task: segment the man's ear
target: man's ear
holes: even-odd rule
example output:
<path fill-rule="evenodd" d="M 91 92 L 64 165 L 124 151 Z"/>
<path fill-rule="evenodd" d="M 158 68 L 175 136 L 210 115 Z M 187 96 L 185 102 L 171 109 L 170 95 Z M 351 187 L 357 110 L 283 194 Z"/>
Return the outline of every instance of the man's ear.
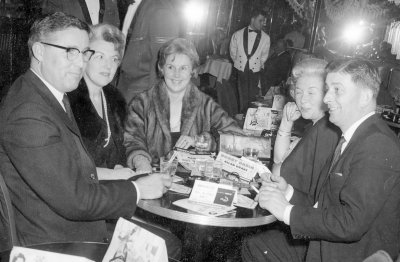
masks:
<path fill-rule="evenodd" d="M 361 93 L 360 100 L 362 106 L 365 106 L 370 105 L 373 99 L 373 91 L 371 89 L 367 88 L 363 88 Z"/>
<path fill-rule="evenodd" d="M 35 57 L 40 63 L 43 59 L 44 53 L 44 48 L 43 44 L 39 43 L 40 42 L 35 42 L 32 46 L 32 51 L 33 57 Z"/>

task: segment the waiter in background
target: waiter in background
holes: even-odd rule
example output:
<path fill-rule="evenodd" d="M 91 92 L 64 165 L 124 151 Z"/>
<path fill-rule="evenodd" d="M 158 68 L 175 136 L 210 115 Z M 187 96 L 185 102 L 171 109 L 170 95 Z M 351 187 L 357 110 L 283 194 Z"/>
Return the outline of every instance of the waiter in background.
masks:
<path fill-rule="evenodd" d="M 234 33 L 231 39 L 230 48 L 230 55 L 233 61 L 235 70 L 237 75 L 237 85 L 239 100 L 239 111 L 242 113 L 246 113 L 249 103 L 255 99 L 258 92 L 258 87 L 260 79 L 260 72 L 266 60 L 267 60 L 270 46 L 270 37 L 264 32 L 261 29 L 266 18 L 266 14 L 262 9 L 257 9 L 252 11 L 250 25 Z"/>

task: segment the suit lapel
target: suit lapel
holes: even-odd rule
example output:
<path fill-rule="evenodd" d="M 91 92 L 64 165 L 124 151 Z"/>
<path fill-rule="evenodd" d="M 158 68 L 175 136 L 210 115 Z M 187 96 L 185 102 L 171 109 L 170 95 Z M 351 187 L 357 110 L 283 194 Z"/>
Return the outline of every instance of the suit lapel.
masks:
<path fill-rule="evenodd" d="M 85 0 L 79 0 L 79 3 L 81 7 L 82 11 L 84 17 L 86 22 L 90 24 L 94 24 L 93 23 L 91 19 L 89 11 L 86 3 Z M 104 2 L 103 3 L 104 5 Z"/>
<path fill-rule="evenodd" d="M 317 196 L 319 197 L 315 198 L 322 203 L 323 199 L 323 189 L 325 188 L 326 184 L 329 180 L 329 176 L 338 169 L 336 168 L 341 165 L 342 160 L 345 159 L 348 153 L 353 147 L 359 143 L 362 143 L 362 141 L 365 136 L 365 132 L 369 129 L 371 125 L 377 121 L 376 115 L 373 115 L 366 119 L 356 130 L 342 153 L 339 157 L 337 162 L 336 163 L 334 167 L 333 165 L 331 172 L 329 172 L 329 168 L 331 163 L 331 161 L 329 161 L 325 167 L 325 171 L 330 173 L 328 173 L 325 177 L 323 183 L 322 183 L 320 188 L 317 189 Z"/>
<path fill-rule="evenodd" d="M 42 97 L 47 104 L 54 110 L 55 114 L 59 116 L 68 128 L 74 133 L 80 137 L 80 133 L 76 123 L 75 121 L 71 121 L 70 119 L 60 104 L 51 92 L 39 78 L 30 70 L 28 70 L 27 75 L 26 73 L 27 78 L 31 80 L 33 82 L 33 86 Z"/>
<path fill-rule="evenodd" d="M 261 32 L 262 31 L 258 32 L 254 43 L 253 46 L 252 50 L 249 56 L 249 58 L 253 56 L 257 49 L 259 45 L 261 37 Z"/>
<path fill-rule="evenodd" d="M 244 51 L 248 59 L 250 58 L 249 54 L 248 53 L 248 28 L 245 28 L 243 34 L 243 43 Z"/>

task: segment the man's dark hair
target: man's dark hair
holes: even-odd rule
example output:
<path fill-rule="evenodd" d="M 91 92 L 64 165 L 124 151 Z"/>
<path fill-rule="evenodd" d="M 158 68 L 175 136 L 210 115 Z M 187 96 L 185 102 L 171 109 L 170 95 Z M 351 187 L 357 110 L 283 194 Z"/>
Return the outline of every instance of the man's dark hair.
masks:
<path fill-rule="evenodd" d="M 266 12 L 260 8 L 255 8 L 251 11 L 251 15 L 250 18 L 254 18 L 260 15 L 264 16 L 265 18 L 266 16 Z"/>
<path fill-rule="evenodd" d="M 52 14 L 51 14 L 44 17 L 36 20 L 33 24 L 30 29 L 30 33 L 28 43 L 28 47 L 31 56 L 32 54 L 32 47 L 35 42 L 39 42 L 44 40 L 48 35 L 52 33 L 70 28 L 75 28 L 86 31 L 89 35 L 90 29 L 89 25 L 75 17 L 70 15 L 65 14 L 61 12 L 57 12 Z"/>
<path fill-rule="evenodd" d="M 352 81 L 357 85 L 362 88 L 370 88 L 373 92 L 373 96 L 376 98 L 378 94 L 381 81 L 378 69 L 370 62 L 364 59 L 343 59 L 341 60 L 335 60 L 329 63 L 326 68 L 327 73 L 341 73 L 350 75 Z"/>

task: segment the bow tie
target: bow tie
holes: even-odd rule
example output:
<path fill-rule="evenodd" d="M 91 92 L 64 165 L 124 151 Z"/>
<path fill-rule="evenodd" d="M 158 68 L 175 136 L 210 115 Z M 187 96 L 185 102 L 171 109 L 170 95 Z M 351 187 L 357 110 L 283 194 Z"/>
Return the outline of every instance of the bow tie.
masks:
<path fill-rule="evenodd" d="M 250 34 L 252 32 L 258 33 L 260 31 L 258 30 L 254 30 L 249 28 L 248 30 Z"/>

